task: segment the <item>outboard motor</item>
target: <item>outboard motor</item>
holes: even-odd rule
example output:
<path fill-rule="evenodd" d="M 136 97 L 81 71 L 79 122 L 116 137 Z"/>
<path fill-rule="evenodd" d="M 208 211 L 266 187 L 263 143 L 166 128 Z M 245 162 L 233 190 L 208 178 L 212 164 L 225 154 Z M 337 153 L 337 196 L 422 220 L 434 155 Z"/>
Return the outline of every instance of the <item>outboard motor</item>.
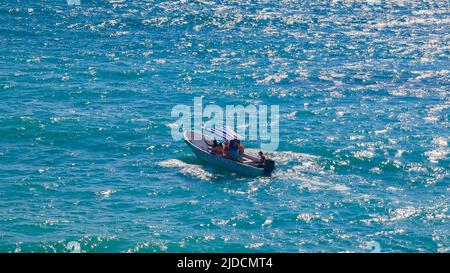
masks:
<path fill-rule="evenodd" d="M 273 160 L 269 159 L 267 159 L 264 163 L 264 172 L 262 172 L 266 175 L 270 175 L 271 174 L 275 167 L 275 162 Z"/>

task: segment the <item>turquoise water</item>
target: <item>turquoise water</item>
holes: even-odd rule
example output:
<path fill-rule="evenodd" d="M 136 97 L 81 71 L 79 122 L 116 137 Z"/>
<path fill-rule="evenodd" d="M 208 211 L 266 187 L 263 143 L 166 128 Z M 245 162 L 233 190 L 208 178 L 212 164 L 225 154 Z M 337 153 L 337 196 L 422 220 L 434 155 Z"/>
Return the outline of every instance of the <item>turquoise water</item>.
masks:
<path fill-rule="evenodd" d="M 450 39 L 449 1 L 214 1 L 81 1 L 81 6 L 68 6 L 65 0 L 39 1 L 8 1 L 0 2 L 0 252 L 66 252 L 69 242 L 78 242 L 82 252 L 177 252 L 183 251 L 356 252 L 367 252 L 374 245 L 384 252 L 449 252 L 449 143 Z M 277 161 L 277 169 L 271 178 L 247 178 L 216 170 L 198 161 L 182 141 L 173 142 L 170 137 L 170 125 L 175 121 L 169 114 L 173 106 L 180 103 L 192 105 L 194 96 L 203 96 L 204 104 L 275 104 L 280 106 L 280 147 L 270 156 Z"/>

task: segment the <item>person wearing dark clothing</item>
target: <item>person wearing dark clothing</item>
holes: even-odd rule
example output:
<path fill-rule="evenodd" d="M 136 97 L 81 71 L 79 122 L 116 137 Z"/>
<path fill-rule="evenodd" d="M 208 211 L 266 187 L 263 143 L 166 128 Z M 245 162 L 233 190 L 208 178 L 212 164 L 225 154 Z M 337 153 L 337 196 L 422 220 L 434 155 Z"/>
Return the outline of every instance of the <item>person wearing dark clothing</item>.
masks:
<path fill-rule="evenodd" d="M 219 143 L 214 149 L 215 154 L 219 156 L 223 156 L 223 152 L 224 152 L 222 143 Z"/>
<path fill-rule="evenodd" d="M 263 167 L 265 163 L 268 158 L 261 150 L 258 154 L 259 156 L 258 166 Z"/>
<path fill-rule="evenodd" d="M 229 155 L 233 160 L 237 160 L 239 156 L 239 143 L 237 139 L 232 139 L 231 141 L 230 139 L 229 150 Z"/>

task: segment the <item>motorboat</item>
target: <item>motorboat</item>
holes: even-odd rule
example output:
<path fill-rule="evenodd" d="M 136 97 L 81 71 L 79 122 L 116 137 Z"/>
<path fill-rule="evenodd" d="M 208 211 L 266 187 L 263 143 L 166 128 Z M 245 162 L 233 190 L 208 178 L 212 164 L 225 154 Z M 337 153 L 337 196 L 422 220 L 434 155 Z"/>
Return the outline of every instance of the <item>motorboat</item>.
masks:
<path fill-rule="evenodd" d="M 184 136 L 184 140 L 194 153 L 200 160 L 220 168 L 252 177 L 264 175 L 268 176 L 272 173 L 275 167 L 275 161 L 268 159 L 263 163 L 256 157 L 245 153 L 240 156 L 241 160 L 234 160 L 222 155 L 215 154 L 213 148 L 213 143 L 214 139 L 201 133 L 189 130 L 185 130 L 183 134 Z M 210 132 L 219 133 L 224 139 L 231 138 L 237 138 L 237 134 L 231 131 L 225 132 L 221 130 L 213 130 Z"/>

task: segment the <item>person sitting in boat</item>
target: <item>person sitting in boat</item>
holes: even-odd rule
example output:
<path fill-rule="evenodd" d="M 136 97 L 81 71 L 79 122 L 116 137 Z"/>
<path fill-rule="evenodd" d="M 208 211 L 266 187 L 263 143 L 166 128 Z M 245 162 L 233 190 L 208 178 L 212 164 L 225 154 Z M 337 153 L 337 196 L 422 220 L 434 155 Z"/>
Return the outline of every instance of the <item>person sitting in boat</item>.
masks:
<path fill-rule="evenodd" d="M 209 149 L 210 153 L 215 153 L 216 148 L 218 145 L 218 143 L 216 139 L 214 139 L 211 146 L 210 146 L 211 148 Z"/>
<path fill-rule="evenodd" d="M 258 156 L 259 154 L 259 158 L 258 165 L 259 167 L 263 167 L 265 163 L 268 158 L 262 151 L 259 151 Z"/>
<path fill-rule="evenodd" d="M 219 143 L 214 149 L 214 151 L 215 155 L 222 156 L 223 156 L 223 152 L 224 152 L 223 148 L 223 144 L 221 143 Z"/>
<path fill-rule="evenodd" d="M 230 139 L 229 148 L 229 156 L 232 160 L 236 160 L 237 162 L 239 155 L 239 143 L 237 139 L 236 138 L 231 140 Z"/>
<path fill-rule="evenodd" d="M 229 158 L 229 140 L 225 140 L 224 145 L 224 156 L 227 158 Z"/>
<path fill-rule="evenodd" d="M 238 147 L 239 155 L 239 161 L 243 162 L 241 161 L 243 161 L 244 149 L 244 145 L 240 143 L 239 139 L 238 141 L 239 145 Z"/>

